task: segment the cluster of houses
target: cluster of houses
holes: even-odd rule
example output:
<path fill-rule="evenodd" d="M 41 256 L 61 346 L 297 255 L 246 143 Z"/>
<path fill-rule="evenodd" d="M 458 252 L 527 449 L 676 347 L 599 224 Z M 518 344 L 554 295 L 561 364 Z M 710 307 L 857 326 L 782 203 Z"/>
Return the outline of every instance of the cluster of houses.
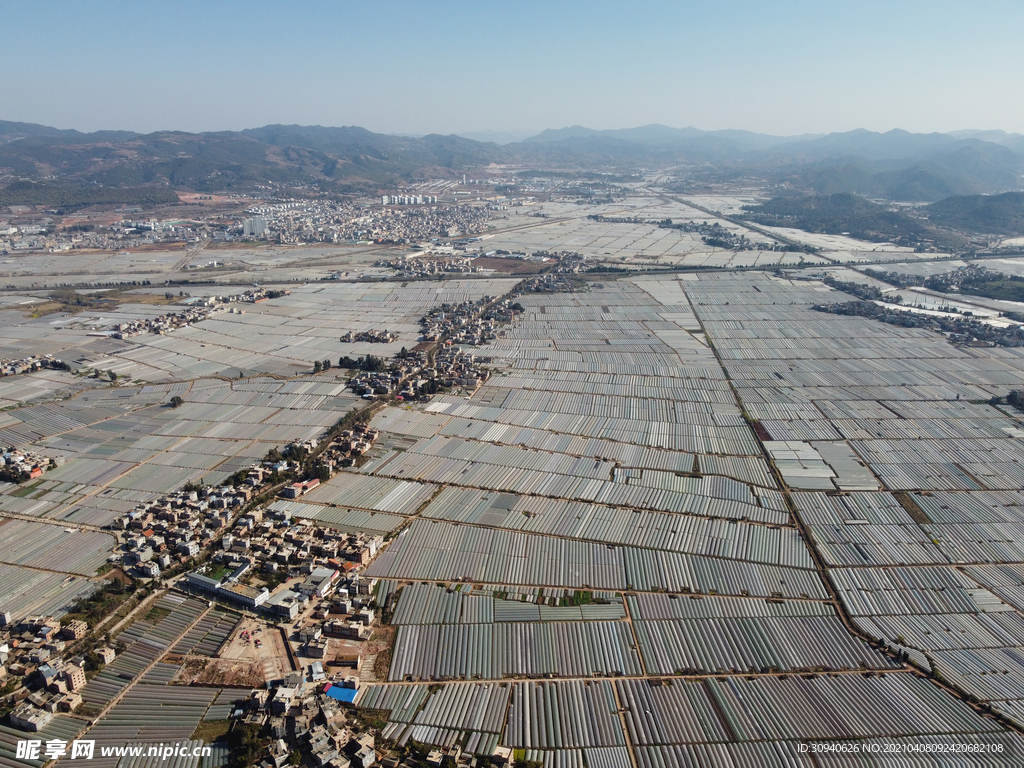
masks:
<path fill-rule="evenodd" d="M 26 450 L 11 446 L 0 453 L 0 468 L 14 470 L 23 477 L 27 475 L 30 480 L 39 477 L 50 468 L 60 466 L 65 463 L 65 458 L 61 456 L 49 457 L 31 450 Z"/>
<path fill-rule="evenodd" d="M 464 351 L 457 345 L 445 345 L 437 351 L 435 360 L 436 368 L 435 375 L 442 384 L 447 387 L 460 386 L 470 389 L 474 389 L 488 377 L 488 370 L 482 366 L 483 360 L 476 357 L 473 353 Z"/>
<path fill-rule="evenodd" d="M 548 293 L 571 292 L 575 291 L 575 286 L 571 280 L 562 274 L 549 273 L 528 279 L 522 286 L 522 290 L 526 292 L 543 293 Z"/>
<path fill-rule="evenodd" d="M 123 322 L 114 326 L 112 336 L 118 339 L 122 339 L 146 333 L 161 334 L 183 327 L 187 327 L 208 317 L 210 312 L 207 308 L 195 306 L 177 312 L 164 314 L 154 317 Z"/>
<path fill-rule="evenodd" d="M 243 704 L 244 722 L 258 726 L 261 732 L 272 739 L 258 768 L 283 768 L 288 765 L 292 752 L 297 751 L 308 759 L 307 763 L 321 768 L 368 768 L 378 764 L 384 768 L 402 768 L 412 764 L 386 752 L 378 742 L 373 732 L 362 723 L 357 713 L 344 705 L 354 698 L 358 684 L 352 677 L 336 682 L 318 682 L 308 686 L 305 676 L 295 673 L 271 690 L 255 690 Z M 466 767 L 508 765 L 513 759 L 512 750 L 499 746 L 492 757 L 477 757 L 455 745 L 448 748 L 433 749 L 424 758 L 428 766 L 456 765 Z"/>
<path fill-rule="evenodd" d="M 437 236 L 457 236 L 462 233 L 482 231 L 486 228 L 493 206 L 472 204 L 450 205 L 443 204 L 420 208 L 369 207 L 361 203 L 320 200 L 295 200 L 291 199 L 249 208 L 246 213 L 265 218 L 266 230 L 263 234 L 266 239 L 284 244 L 308 242 L 379 242 L 406 243 L 422 241 Z"/>
<path fill-rule="evenodd" d="M 125 532 L 119 549 L 109 559 L 131 568 L 140 576 L 154 578 L 173 564 L 182 563 L 199 554 L 203 543 L 215 539 L 229 524 L 233 514 L 263 490 L 272 474 L 289 471 L 291 464 L 284 460 L 252 466 L 244 482 L 237 487 L 229 486 L 196 489 L 188 487 L 139 507 L 115 520 L 109 527 Z"/>
<path fill-rule="evenodd" d="M 0 376 L 8 376 L 39 371 L 44 368 L 54 368 L 68 371 L 69 366 L 63 361 L 49 354 L 42 356 L 32 355 L 22 358 L 0 358 Z"/>
<path fill-rule="evenodd" d="M 483 318 L 485 311 L 496 298 L 489 296 L 485 296 L 473 302 L 468 301 L 456 304 L 446 302 L 432 310 L 419 321 L 422 329 L 420 341 L 436 341 L 444 338 L 454 342 L 474 345 L 483 343 L 487 340 L 495 337 L 494 321 Z"/>
<path fill-rule="evenodd" d="M 362 371 L 347 382 L 347 386 L 366 399 L 395 394 L 400 401 L 427 399 L 441 387 L 461 386 L 473 389 L 488 377 L 488 373 L 482 364 L 484 360 L 447 341 L 436 352 L 433 365 L 429 366 L 427 354 L 421 351 L 407 353 L 406 357 L 393 359 L 386 370 L 374 372 Z"/>
<path fill-rule="evenodd" d="M 332 683 L 318 681 L 311 686 L 303 673 L 293 673 L 268 690 L 258 689 L 243 704 L 243 722 L 258 727 L 271 741 L 258 768 L 283 768 L 289 764 L 291 754 L 296 751 L 310 758 L 313 765 L 325 768 L 367 768 L 379 762 L 374 734 L 360 725 L 352 710 L 344 706 L 344 702 L 350 702 L 355 694 L 355 681 L 351 679 Z"/>
<path fill-rule="evenodd" d="M 304 621 L 296 631 L 296 639 L 301 643 L 300 652 L 302 656 L 317 659 L 329 659 L 329 638 L 336 638 L 359 641 L 368 639 L 371 633 L 371 626 L 377 617 L 371 596 L 363 593 L 371 590 L 374 582 L 362 580 L 357 575 L 346 577 L 341 576 L 353 561 L 341 562 L 342 570 L 334 570 L 334 562 L 327 566 L 315 566 L 305 580 L 290 589 L 304 596 L 310 608 L 308 621 Z M 334 657 L 333 662 L 359 667 L 361 658 L 357 655 L 342 658 Z M 382 541 L 375 541 L 371 544 L 374 551 L 381 546 Z"/>
<path fill-rule="evenodd" d="M 209 594 L 249 609 L 261 609 L 276 617 L 291 620 L 309 605 L 309 601 L 333 594 L 347 601 L 365 588 L 359 585 L 357 575 L 360 568 L 371 560 L 383 544 L 383 537 L 346 533 L 308 521 L 293 521 L 288 502 L 277 502 L 266 510 L 256 509 L 239 518 L 232 529 L 220 538 L 221 549 L 212 557 L 212 563 L 186 575 L 186 585 L 196 591 Z M 276 573 L 291 583 L 272 594 L 267 589 L 250 586 L 245 582 L 258 573 L 265 579 Z M 344 616 L 361 605 L 348 603 Z"/>
<path fill-rule="evenodd" d="M 385 330 L 381 331 L 372 329 L 367 331 L 358 332 L 354 334 L 350 331 L 340 337 L 340 342 L 345 343 L 361 342 L 389 344 L 398 338 L 397 334 Z"/>
<path fill-rule="evenodd" d="M 355 459 L 364 454 L 372 447 L 380 434 L 379 430 L 373 429 L 362 423 L 357 423 L 349 429 L 342 431 L 340 435 L 328 445 L 320 457 L 320 462 L 328 467 L 332 472 L 336 469 L 351 466 L 355 463 Z"/>
<path fill-rule="evenodd" d="M 449 273 L 467 274 L 482 271 L 480 267 L 474 266 L 473 259 L 476 254 L 463 256 L 459 255 L 430 258 L 412 254 L 394 259 L 378 260 L 374 266 L 391 268 L 397 271 L 400 277 L 424 277 Z"/>
<path fill-rule="evenodd" d="M 587 256 L 577 252 L 564 251 L 556 254 L 557 264 L 554 271 L 564 274 L 575 274 L 586 270 L 587 266 Z"/>
<path fill-rule="evenodd" d="M 4 624 L 0 634 L 0 680 L 10 673 L 35 682 L 34 692 L 22 687 L 18 693 L 19 700 L 10 716 L 12 725 L 26 731 L 38 731 L 51 721 L 56 712 L 74 712 L 82 703 L 80 691 L 86 685 L 85 656 L 79 655 L 66 659 L 61 656 L 70 644 L 85 637 L 89 630 L 87 623 L 77 619 L 63 621 L 52 616 L 29 616 L 15 624 L 9 624 L 9 616 L 0 614 L 0 623 Z M 97 665 L 106 665 L 114 660 L 116 653 L 111 647 L 102 647 L 94 651 Z"/>
<path fill-rule="evenodd" d="M 381 370 L 362 370 L 347 382 L 347 387 L 367 399 L 373 399 L 377 396 L 386 396 L 401 389 L 404 382 L 411 382 L 414 389 L 422 379 L 424 385 L 431 377 L 432 369 L 427 368 L 428 357 L 425 351 L 415 351 L 406 353 L 384 363 Z"/>
<path fill-rule="evenodd" d="M 147 333 L 161 334 L 206 320 L 212 313 L 212 309 L 219 305 L 257 303 L 290 294 L 289 290 L 277 290 L 255 287 L 238 294 L 210 297 L 197 300 L 190 306 L 177 312 L 121 323 L 114 326 L 112 336 L 121 339 Z M 232 312 L 241 311 L 232 308 Z"/>
<path fill-rule="evenodd" d="M 439 348 L 431 366 L 427 352 L 418 349 L 398 356 L 382 366 L 382 370 L 363 370 L 348 381 L 348 388 L 367 399 L 396 394 L 403 400 L 418 399 L 437 392 L 439 386 L 462 386 L 474 388 L 488 375 L 472 354 L 464 352 L 459 345 L 480 346 L 498 337 L 498 323 L 511 322 L 523 308 L 508 298 L 497 300 L 489 295 L 472 302 L 445 303 L 432 310 L 420 320 L 422 342 L 445 341 Z"/>

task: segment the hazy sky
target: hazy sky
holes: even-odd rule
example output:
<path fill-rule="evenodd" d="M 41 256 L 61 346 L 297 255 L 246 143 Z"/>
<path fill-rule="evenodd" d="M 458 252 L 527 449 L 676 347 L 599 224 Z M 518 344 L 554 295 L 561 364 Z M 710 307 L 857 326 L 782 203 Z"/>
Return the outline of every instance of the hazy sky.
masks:
<path fill-rule="evenodd" d="M 738 128 L 781 134 L 840 131 L 853 129 L 933 131 L 979 128 L 1024 132 L 1024 3 L 1019 0 L 803 2 L 645 1 L 445 2 L 440 0 L 335 2 L 117 2 L 0 0 L 0 118 L 85 130 L 112 128 L 141 131 L 238 129 L 272 123 L 359 125 L 381 132 L 410 133 L 535 130 L 579 124 L 595 128 L 620 128 L 653 123 L 709 129 Z"/>

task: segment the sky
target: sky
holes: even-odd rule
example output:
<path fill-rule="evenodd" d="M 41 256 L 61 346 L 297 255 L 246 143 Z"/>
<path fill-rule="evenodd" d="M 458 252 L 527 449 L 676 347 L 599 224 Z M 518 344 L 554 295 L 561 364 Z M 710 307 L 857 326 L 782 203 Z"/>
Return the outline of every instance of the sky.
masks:
<path fill-rule="evenodd" d="M 507 138 L 578 124 L 597 129 L 633 127 L 652 123 L 709 130 L 731 128 L 786 135 L 900 128 L 916 132 L 986 129 L 1024 132 L 1022 1 L 804 0 L 619 2 L 558 0 L 505 3 L 433 0 L 372 2 L 273 2 L 223 0 L 156 2 L 0 0 L 4 31 L 0 54 L 0 119 L 87 130 L 233 130 L 275 123 L 361 126 L 380 133 L 493 133 Z"/>

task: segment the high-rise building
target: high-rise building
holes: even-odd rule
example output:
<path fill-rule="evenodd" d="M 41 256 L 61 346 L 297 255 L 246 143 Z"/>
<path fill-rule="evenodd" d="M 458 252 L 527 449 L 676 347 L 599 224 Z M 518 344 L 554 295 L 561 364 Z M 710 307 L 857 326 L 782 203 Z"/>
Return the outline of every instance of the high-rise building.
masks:
<path fill-rule="evenodd" d="M 266 219 L 261 216 L 255 216 L 243 221 L 243 233 L 245 236 L 262 237 L 266 235 L 268 230 Z"/>

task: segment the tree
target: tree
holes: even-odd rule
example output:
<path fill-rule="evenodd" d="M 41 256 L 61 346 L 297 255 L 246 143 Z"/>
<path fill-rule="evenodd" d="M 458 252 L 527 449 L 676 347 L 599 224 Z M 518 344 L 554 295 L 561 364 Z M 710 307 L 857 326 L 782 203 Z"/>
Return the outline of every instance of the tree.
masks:
<path fill-rule="evenodd" d="M 183 397 L 176 395 L 170 399 L 170 404 L 172 408 L 177 408 L 181 406 L 184 402 Z"/>
<path fill-rule="evenodd" d="M 106 373 L 107 378 L 112 382 L 116 381 L 117 378 L 117 374 L 111 370 L 107 370 Z"/>
<path fill-rule="evenodd" d="M 375 372 L 380 372 L 386 369 L 385 361 L 381 358 L 368 354 L 363 358 L 361 359 L 359 367 L 364 371 Z"/>
<path fill-rule="evenodd" d="M 240 768 L 255 765 L 262 749 L 262 745 L 259 739 L 259 725 L 247 723 L 239 723 L 232 729 L 229 739 L 231 759 L 229 765 L 233 768 Z"/>
<path fill-rule="evenodd" d="M 30 478 L 30 474 L 18 466 L 9 464 L 4 466 L 0 467 L 0 482 L 19 484 Z"/>
<path fill-rule="evenodd" d="M 329 359 L 325 359 L 322 363 L 322 370 L 325 371 L 329 370 L 331 367 L 331 363 Z"/>
<path fill-rule="evenodd" d="M 315 361 L 313 368 L 313 373 L 316 374 L 321 372 L 322 366 L 321 362 L 318 360 L 319 361 Z"/>

